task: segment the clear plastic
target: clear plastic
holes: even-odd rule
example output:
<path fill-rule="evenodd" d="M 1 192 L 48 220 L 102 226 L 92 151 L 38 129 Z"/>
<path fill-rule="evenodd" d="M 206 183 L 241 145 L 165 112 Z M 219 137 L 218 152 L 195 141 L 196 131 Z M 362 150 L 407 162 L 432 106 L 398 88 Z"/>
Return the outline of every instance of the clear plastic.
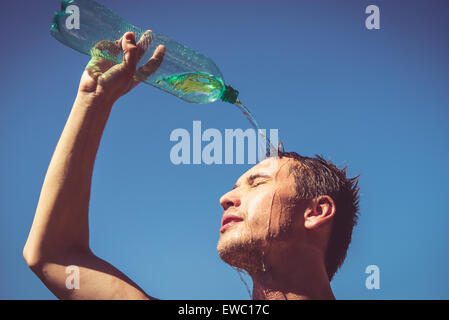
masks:
<path fill-rule="evenodd" d="M 174 95 L 190 103 L 209 103 L 220 99 L 234 104 L 237 100 L 238 92 L 231 87 L 225 85 L 222 73 L 211 59 L 175 41 L 164 35 L 155 32 L 145 33 L 152 38 L 151 44 L 144 56 L 139 61 L 138 68 L 148 60 L 159 45 L 165 45 L 166 50 L 163 61 L 157 71 L 147 78 L 144 82 Z M 67 0 L 61 2 L 61 11 L 55 13 L 50 31 L 51 35 L 62 43 L 84 54 L 92 55 L 92 50 L 98 42 L 103 40 L 112 41 L 118 40 L 127 32 L 134 32 L 137 40 L 141 38 L 145 30 L 130 24 L 106 7 L 92 0 Z M 122 59 L 121 53 L 117 56 L 112 56 L 103 51 L 102 57 L 118 64 Z M 79 11 L 79 28 L 74 27 L 70 22 L 77 8 Z"/>

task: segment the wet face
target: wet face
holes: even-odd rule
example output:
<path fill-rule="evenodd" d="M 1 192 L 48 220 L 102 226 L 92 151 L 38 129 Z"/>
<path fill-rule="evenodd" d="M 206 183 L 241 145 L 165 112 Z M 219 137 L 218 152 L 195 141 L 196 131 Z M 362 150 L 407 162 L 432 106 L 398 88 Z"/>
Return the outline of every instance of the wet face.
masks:
<path fill-rule="evenodd" d="M 268 158 L 253 167 L 238 179 L 233 189 L 221 197 L 220 202 L 224 210 L 219 241 L 217 247 L 220 256 L 224 261 L 233 266 L 245 269 L 252 274 L 263 268 L 262 261 L 275 250 L 281 250 L 301 240 L 304 221 L 301 214 L 305 208 L 302 201 L 298 201 L 295 180 L 290 170 L 292 165 L 295 165 L 295 160 L 290 158 Z"/>

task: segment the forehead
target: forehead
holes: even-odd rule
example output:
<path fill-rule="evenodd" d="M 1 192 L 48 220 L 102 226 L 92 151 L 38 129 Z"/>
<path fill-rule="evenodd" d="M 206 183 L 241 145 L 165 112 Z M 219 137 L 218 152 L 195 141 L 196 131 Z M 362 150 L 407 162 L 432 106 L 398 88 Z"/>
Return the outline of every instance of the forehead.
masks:
<path fill-rule="evenodd" d="M 254 166 L 246 172 L 238 179 L 236 184 L 240 184 L 245 182 L 249 177 L 259 175 L 272 177 L 281 179 L 290 176 L 292 167 L 295 163 L 295 159 L 285 157 L 281 158 L 276 158 L 272 157 L 264 160 Z"/>

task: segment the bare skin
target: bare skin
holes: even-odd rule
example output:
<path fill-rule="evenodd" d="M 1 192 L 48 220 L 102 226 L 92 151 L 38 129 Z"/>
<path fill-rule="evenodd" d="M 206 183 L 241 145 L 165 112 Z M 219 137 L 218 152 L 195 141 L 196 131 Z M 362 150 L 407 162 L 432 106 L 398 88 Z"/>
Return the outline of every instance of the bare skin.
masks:
<path fill-rule="evenodd" d="M 88 213 L 92 174 L 96 155 L 106 123 L 115 101 L 157 70 L 163 59 L 165 51 L 163 46 L 158 47 L 149 61 L 135 73 L 137 63 L 152 42 L 145 36 L 136 43 L 133 33 L 127 33 L 117 42 L 102 41 L 96 45 L 99 54 L 91 59 L 82 76 L 76 99 L 52 158 L 44 181 L 34 220 L 22 254 L 30 268 L 59 299 L 154 299 L 115 267 L 95 255 L 89 245 Z M 335 210 L 334 202 L 330 197 L 324 196 L 307 201 L 297 199 L 294 180 L 289 170 L 295 163 L 293 159 L 283 158 L 270 158 L 253 167 L 239 178 L 235 187 L 220 199 L 225 215 L 232 214 L 242 221 L 232 222 L 220 230 L 220 237 L 217 248 L 222 259 L 230 265 L 246 269 L 253 279 L 253 299 L 334 299 L 325 268 L 324 256 Z M 80 288 L 76 290 L 66 289 L 66 267 L 71 265 L 78 266 L 80 271 Z M 115 56 L 123 50 L 123 62 L 115 65 L 105 60 L 103 54 Z"/>
<path fill-rule="evenodd" d="M 137 44 L 133 33 L 126 33 L 121 39 L 113 43 L 100 42 L 97 46 L 109 46 L 111 55 L 123 50 L 124 58 L 122 63 L 116 65 L 98 57 L 92 58 L 81 78 L 78 93 L 70 114 L 52 158 L 44 181 L 34 220 L 23 252 L 26 262 L 47 287 L 60 299 L 152 299 L 125 275 L 110 264 L 96 256 L 89 247 L 88 211 L 93 167 L 102 134 L 114 102 L 133 88 L 142 80 L 152 74 L 162 62 L 165 50 L 165 46 L 159 46 L 149 61 L 138 70 L 138 78 L 134 77 L 137 63 L 149 45 L 149 39 L 142 37 Z M 65 283 L 67 276 L 65 270 L 68 265 L 78 266 L 80 271 L 80 290 L 68 290 Z"/>
<path fill-rule="evenodd" d="M 225 194 L 220 200 L 225 217 L 229 214 L 239 217 L 243 221 L 231 222 L 231 228 L 222 229 L 217 249 L 222 259 L 230 265 L 247 270 L 253 281 L 253 299 L 261 300 L 306 299 L 334 299 L 325 267 L 325 254 L 333 217 L 336 209 L 334 202 L 329 196 L 323 196 L 307 201 L 298 199 L 294 179 L 290 172 L 291 167 L 298 164 L 292 158 L 268 158 L 252 168 L 239 178 L 233 190 Z"/>

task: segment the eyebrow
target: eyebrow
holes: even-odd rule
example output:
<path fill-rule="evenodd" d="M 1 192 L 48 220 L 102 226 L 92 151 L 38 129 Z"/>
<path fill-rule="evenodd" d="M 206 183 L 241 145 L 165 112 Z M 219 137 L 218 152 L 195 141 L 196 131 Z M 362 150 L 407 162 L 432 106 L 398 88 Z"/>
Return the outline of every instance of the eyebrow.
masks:
<path fill-rule="evenodd" d="M 248 184 L 252 184 L 252 182 L 258 178 L 271 178 L 271 175 L 262 173 L 256 173 L 251 175 L 246 179 L 248 183 Z M 234 189 L 238 187 L 239 185 L 236 183 L 233 188 Z"/>

